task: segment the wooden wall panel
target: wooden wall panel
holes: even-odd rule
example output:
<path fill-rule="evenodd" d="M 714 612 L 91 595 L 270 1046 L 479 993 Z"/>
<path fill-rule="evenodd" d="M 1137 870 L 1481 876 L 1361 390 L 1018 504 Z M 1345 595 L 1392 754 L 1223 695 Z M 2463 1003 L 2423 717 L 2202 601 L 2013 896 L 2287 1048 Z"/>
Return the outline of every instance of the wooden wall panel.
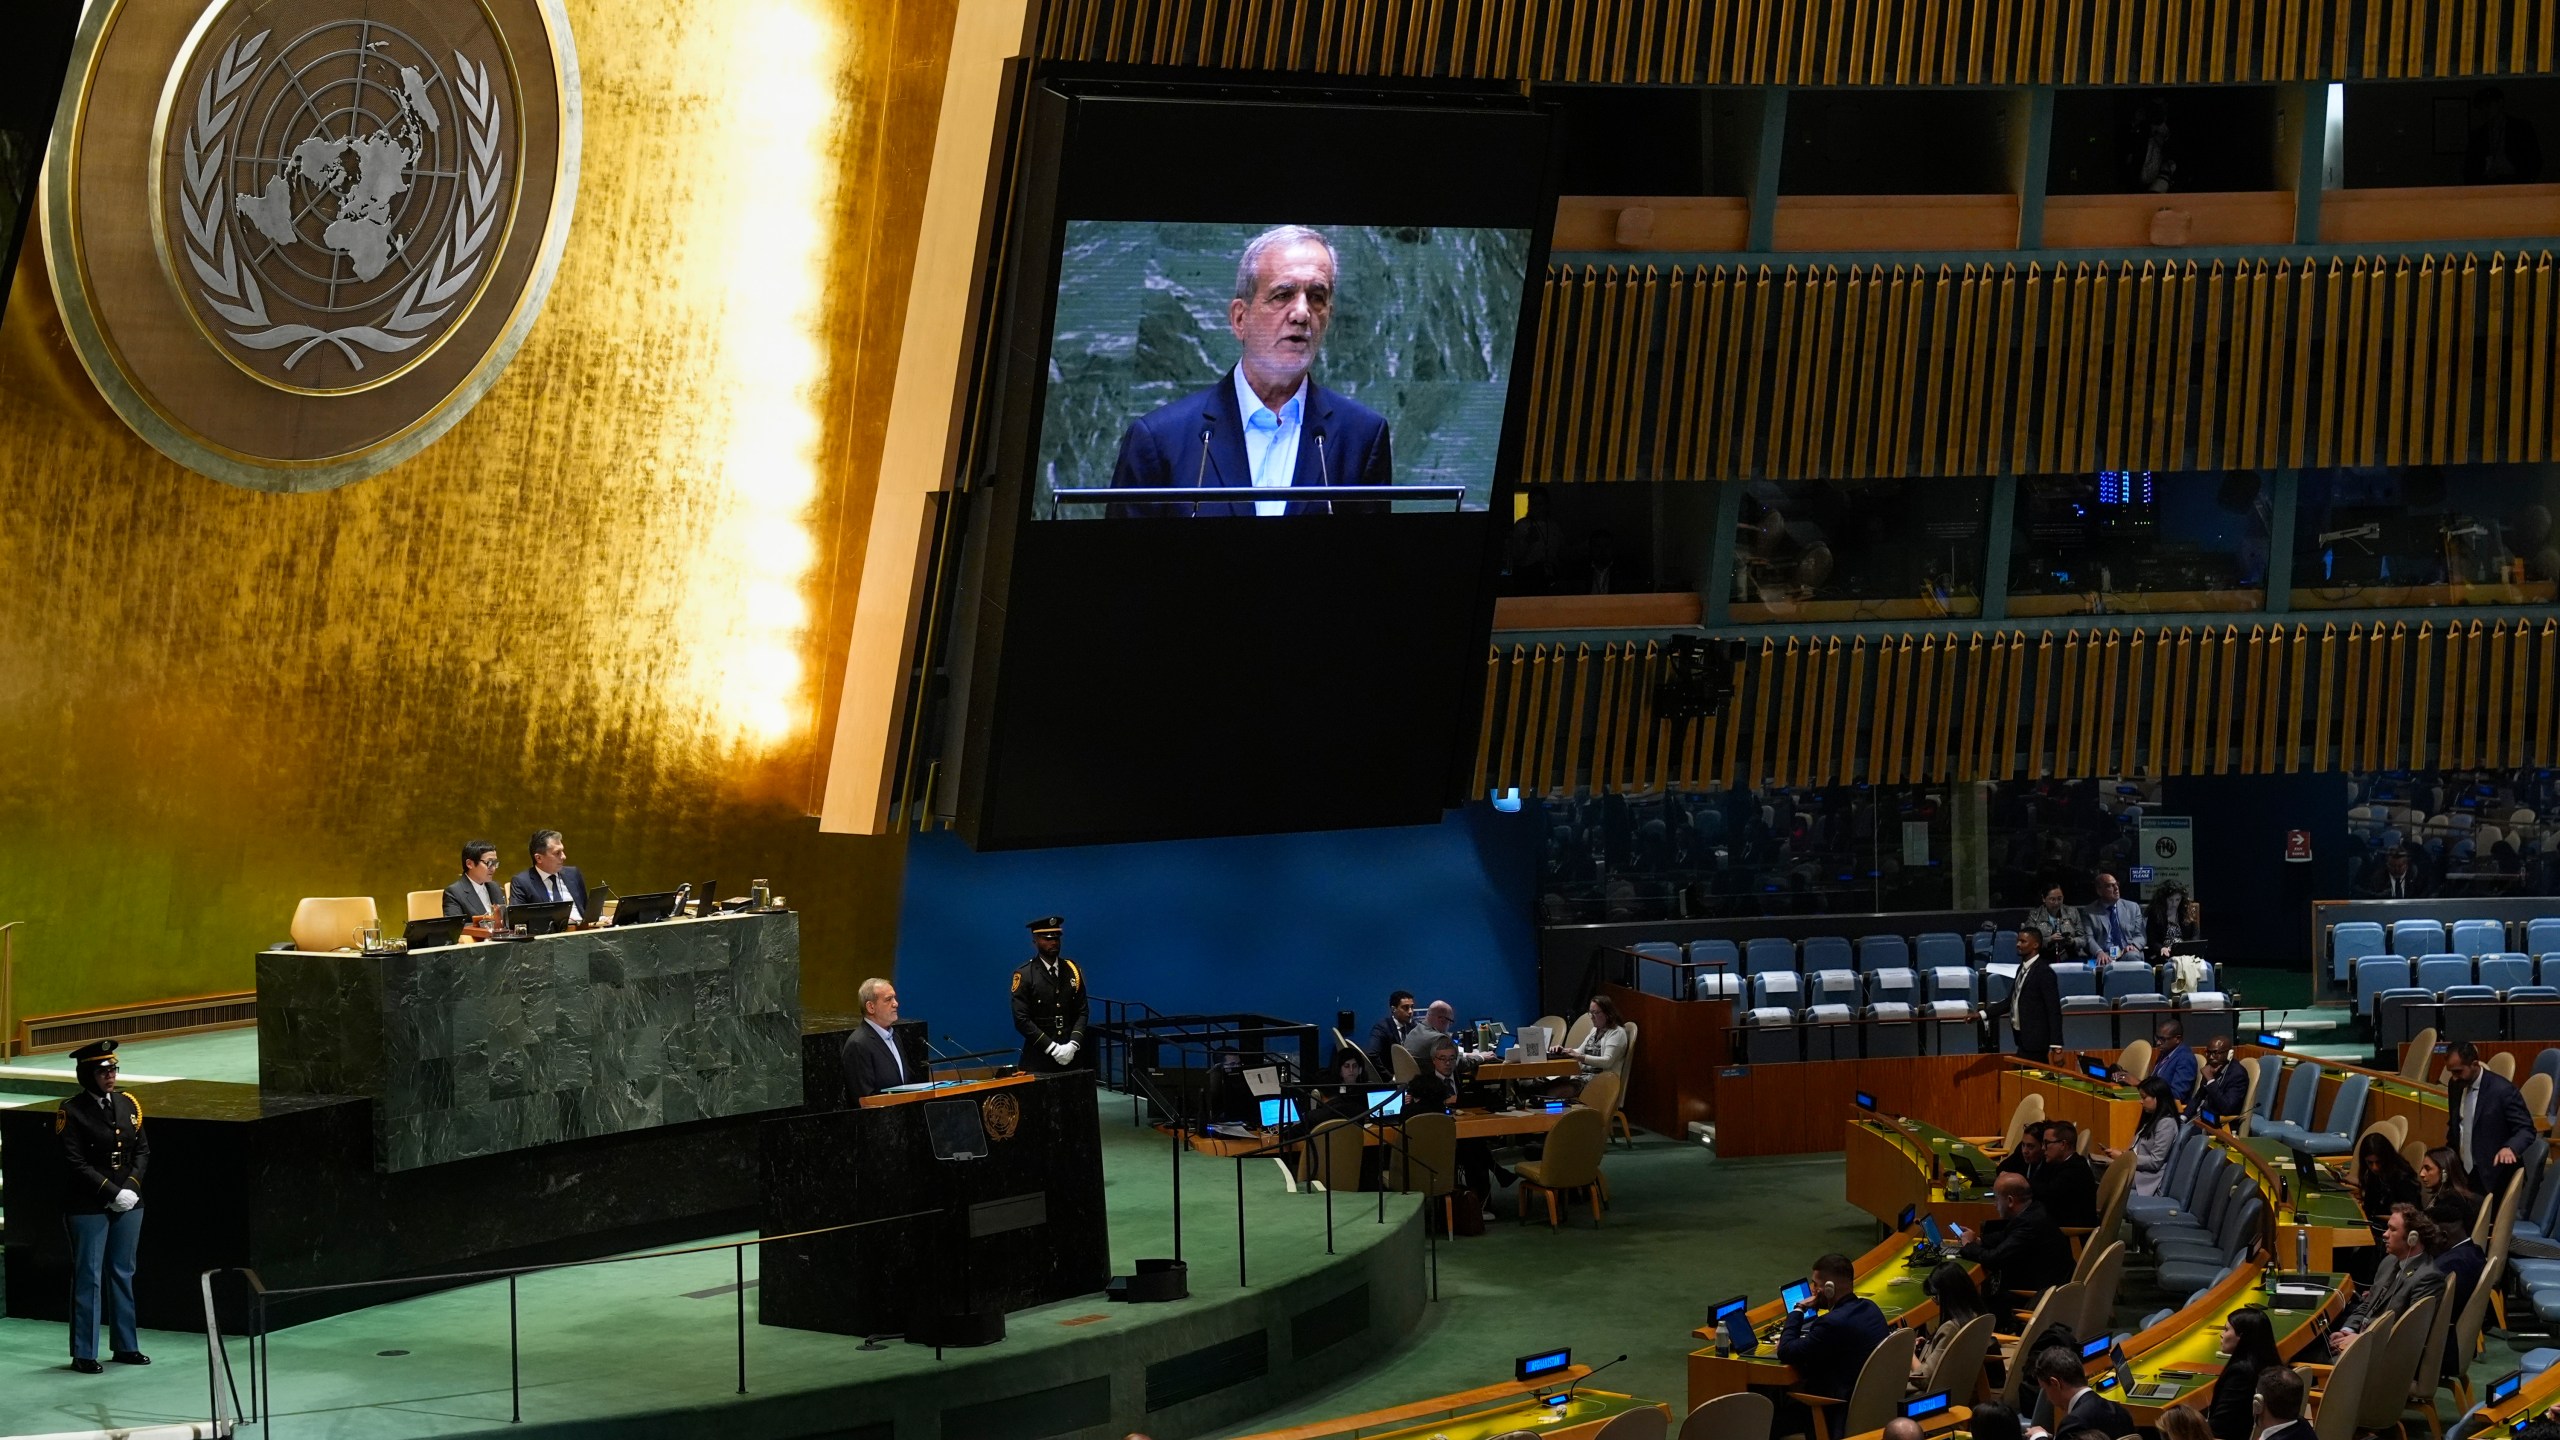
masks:
<path fill-rule="evenodd" d="M 1677 726 L 1655 713 L 1651 677 L 1659 661 L 1653 643 L 1495 648 L 1488 657 L 1487 719 L 1478 744 L 1482 784 L 1555 795 L 1581 789 L 1633 793 L 1680 785 L 1927 783 L 2054 776 L 2264 774 L 2309 769 L 2548 765 L 2560 761 L 2560 620 L 2456 625 L 2439 645 L 2431 625 L 2265 622 L 2250 628 L 2092 624 L 2033 634 L 1999 628 L 1765 641 L 1737 677 L 1735 696 L 1717 719 Z"/>
<path fill-rule="evenodd" d="M 2192 470 L 2455 464 L 2543 458 L 2551 452 L 2551 345 L 2560 286 L 2550 282 L 2550 251 L 2309 258 L 2043 263 L 1570 267 L 1550 273 L 1535 360 L 1524 478 L 1534 483 L 1614 480 L 1979 475 L 2106 469 Z"/>
<path fill-rule="evenodd" d="M 1637 83 L 1848 85 L 2151 84 L 2546 73 L 2554 66 L 2552 0 L 2489 0 L 2433 5 L 2413 0 L 2075 0 L 1503 0 L 1052 0 L 1042 29 L 1041 52 L 1048 59 L 1344 74 Z"/>

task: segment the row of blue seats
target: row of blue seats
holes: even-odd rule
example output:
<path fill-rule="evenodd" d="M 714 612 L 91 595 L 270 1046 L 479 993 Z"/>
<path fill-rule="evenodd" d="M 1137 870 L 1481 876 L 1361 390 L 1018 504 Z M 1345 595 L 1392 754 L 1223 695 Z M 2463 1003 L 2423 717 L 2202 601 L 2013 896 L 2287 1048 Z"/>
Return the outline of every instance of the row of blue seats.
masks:
<path fill-rule="evenodd" d="M 1761 937 L 1742 942 L 1726 939 L 1642 942 L 1625 947 L 1639 956 L 1670 962 L 1721 966 L 1726 974 L 1747 977 L 1774 971 L 1812 972 L 1830 970 L 1926 969 L 2014 960 L 2014 931 L 1984 932 L 1969 937 L 1952 932 L 1931 932 L 1908 937 L 1898 934 L 1808 937 L 1801 942 L 1779 937 Z M 1650 993 L 1674 994 L 1676 970 L 1670 965 L 1638 964 L 1638 987 Z"/>
<path fill-rule="evenodd" d="M 2560 951 L 2560 916 L 2513 922 L 2495 919 L 2404 919 L 2391 922 L 2344 922 L 2330 928 L 2331 977 L 2342 982 L 2348 980 L 2358 959 L 2390 955 L 2410 960 L 2450 953 L 2471 958 L 2518 951 L 2539 954 Z"/>
<path fill-rule="evenodd" d="M 1979 1035 L 1987 1019 L 1994 1047 L 2005 1052 L 2015 1048 L 2011 1017 L 2004 1007 L 1986 1011 L 1961 999 L 1758 1006 L 1745 1011 L 1739 1019 L 1744 1058 L 1755 1063 L 1852 1058 L 1862 1055 L 1924 1053 L 1913 1047 L 1926 1042 L 1928 1054 L 1972 1054 L 1980 1049 Z M 2152 993 L 2110 1002 L 2097 996 L 2065 999 L 2060 1044 L 2074 1050 L 2108 1050 L 2153 1037 L 2160 1019 L 2169 1014 L 2180 1019 L 2189 1045 L 2201 1046 L 2216 1037 L 2236 1039 L 2237 1016 L 2219 992 L 2199 992 L 2178 998 Z M 1875 1035 L 1887 1036 L 1881 1049 Z"/>
<path fill-rule="evenodd" d="M 1749 1009 L 1928 1001 L 1999 1005 L 2008 1001 L 2015 978 L 2015 966 L 1988 966 L 1979 971 L 1965 966 L 1938 966 L 1924 971 L 1907 968 L 1880 969 L 1864 973 L 1837 969 L 1799 974 L 1785 971 L 1756 973 L 1738 987 L 1715 993 L 1746 996 Z M 2170 992 L 2168 967 L 2122 962 L 2103 967 L 2071 962 L 2051 967 L 2067 1011 L 2075 999 L 2105 1003 Z M 2200 992 L 2220 993 L 2215 966 L 2201 961 Z M 1702 979 L 1700 996 L 1711 995 Z"/>
<path fill-rule="evenodd" d="M 2436 995 L 2463 988 L 2483 988 L 2503 994 L 2520 988 L 2560 986 L 2560 949 L 2537 958 L 2523 953 L 2492 953 L 2475 958 L 2453 953 L 2430 954 L 2413 959 L 2395 956 L 2368 956 L 2356 960 L 2353 971 L 2353 992 L 2358 1013 L 2368 1018 L 2376 1017 L 2376 1002 L 2384 992 L 2416 988 Z"/>

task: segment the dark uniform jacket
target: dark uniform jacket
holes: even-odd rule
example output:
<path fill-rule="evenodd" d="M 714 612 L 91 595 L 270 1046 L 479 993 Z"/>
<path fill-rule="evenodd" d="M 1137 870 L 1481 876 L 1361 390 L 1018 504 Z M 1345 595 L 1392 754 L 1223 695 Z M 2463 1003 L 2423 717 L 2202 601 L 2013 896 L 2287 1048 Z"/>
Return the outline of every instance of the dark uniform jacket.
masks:
<path fill-rule="evenodd" d="M 1016 1029 L 1024 1038 L 1020 1067 L 1034 1073 L 1056 1073 L 1068 1069 L 1086 1068 L 1090 1062 L 1084 1047 L 1088 1003 L 1080 970 L 1073 960 L 1061 956 L 1054 970 L 1036 955 L 1015 970 L 1011 987 L 1012 1016 Z M 1048 1044 L 1075 1042 L 1079 1048 L 1073 1065 L 1061 1066 L 1048 1055 Z"/>
<path fill-rule="evenodd" d="M 108 1213 L 109 1203 L 120 1189 L 133 1189 L 139 1196 L 150 1153 L 139 1103 L 128 1093 L 118 1089 L 103 1097 L 87 1091 L 59 1103 L 55 1124 L 71 1174 L 64 1196 L 64 1210 L 76 1214 Z"/>
<path fill-rule="evenodd" d="M 2109 1436 L 2125 1436 L 2137 1433 L 2135 1423 L 2125 1407 L 2092 1389 L 2083 1389 L 2073 1400 L 2067 1411 L 2054 1428 L 2057 1433 L 2065 1433 L 2076 1428 L 2094 1428 Z"/>
<path fill-rule="evenodd" d="M 2040 1062 L 2048 1061 L 2050 1048 L 2060 1043 L 2062 1012 L 2058 984 L 2050 958 L 2040 955 L 2032 964 L 2023 965 L 2016 979 L 2013 1001 L 2013 1028 L 2018 1056 Z"/>

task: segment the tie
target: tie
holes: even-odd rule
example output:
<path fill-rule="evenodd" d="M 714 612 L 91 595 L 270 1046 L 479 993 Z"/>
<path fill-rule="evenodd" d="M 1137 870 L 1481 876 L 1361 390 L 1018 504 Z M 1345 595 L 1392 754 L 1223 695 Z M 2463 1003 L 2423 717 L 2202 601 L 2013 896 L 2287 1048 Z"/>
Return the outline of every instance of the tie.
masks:
<path fill-rule="evenodd" d="M 2404 898 L 2404 890 L 2405 880 L 2395 877 L 2393 881 L 2393 898 Z"/>
<path fill-rule="evenodd" d="M 2115 906 L 2110 905 L 2107 911 L 2109 943 L 2111 949 L 2119 947 L 2121 943 L 2121 934 Z"/>
<path fill-rule="evenodd" d="M 555 874 L 547 877 L 549 883 L 551 899 L 555 901 L 566 900 L 566 896 L 558 876 Z"/>

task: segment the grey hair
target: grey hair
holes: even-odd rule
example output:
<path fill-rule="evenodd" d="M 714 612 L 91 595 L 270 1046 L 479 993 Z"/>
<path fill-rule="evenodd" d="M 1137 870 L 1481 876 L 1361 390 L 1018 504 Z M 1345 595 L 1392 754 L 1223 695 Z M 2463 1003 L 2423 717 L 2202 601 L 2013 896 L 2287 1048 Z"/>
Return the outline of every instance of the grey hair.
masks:
<path fill-rule="evenodd" d="M 1290 224 L 1270 228 L 1249 241 L 1240 257 L 1233 298 L 1251 301 L 1256 293 L 1259 265 L 1264 256 L 1275 248 L 1310 241 L 1323 246 L 1327 252 L 1329 266 L 1338 279 L 1339 267 L 1338 256 L 1330 242 L 1321 232 L 1305 226 Z"/>
<path fill-rule="evenodd" d="M 857 995 L 859 1003 L 866 1006 L 877 998 L 881 988 L 891 983 L 885 978 L 876 977 L 864 980 L 858 988 Z"/>

